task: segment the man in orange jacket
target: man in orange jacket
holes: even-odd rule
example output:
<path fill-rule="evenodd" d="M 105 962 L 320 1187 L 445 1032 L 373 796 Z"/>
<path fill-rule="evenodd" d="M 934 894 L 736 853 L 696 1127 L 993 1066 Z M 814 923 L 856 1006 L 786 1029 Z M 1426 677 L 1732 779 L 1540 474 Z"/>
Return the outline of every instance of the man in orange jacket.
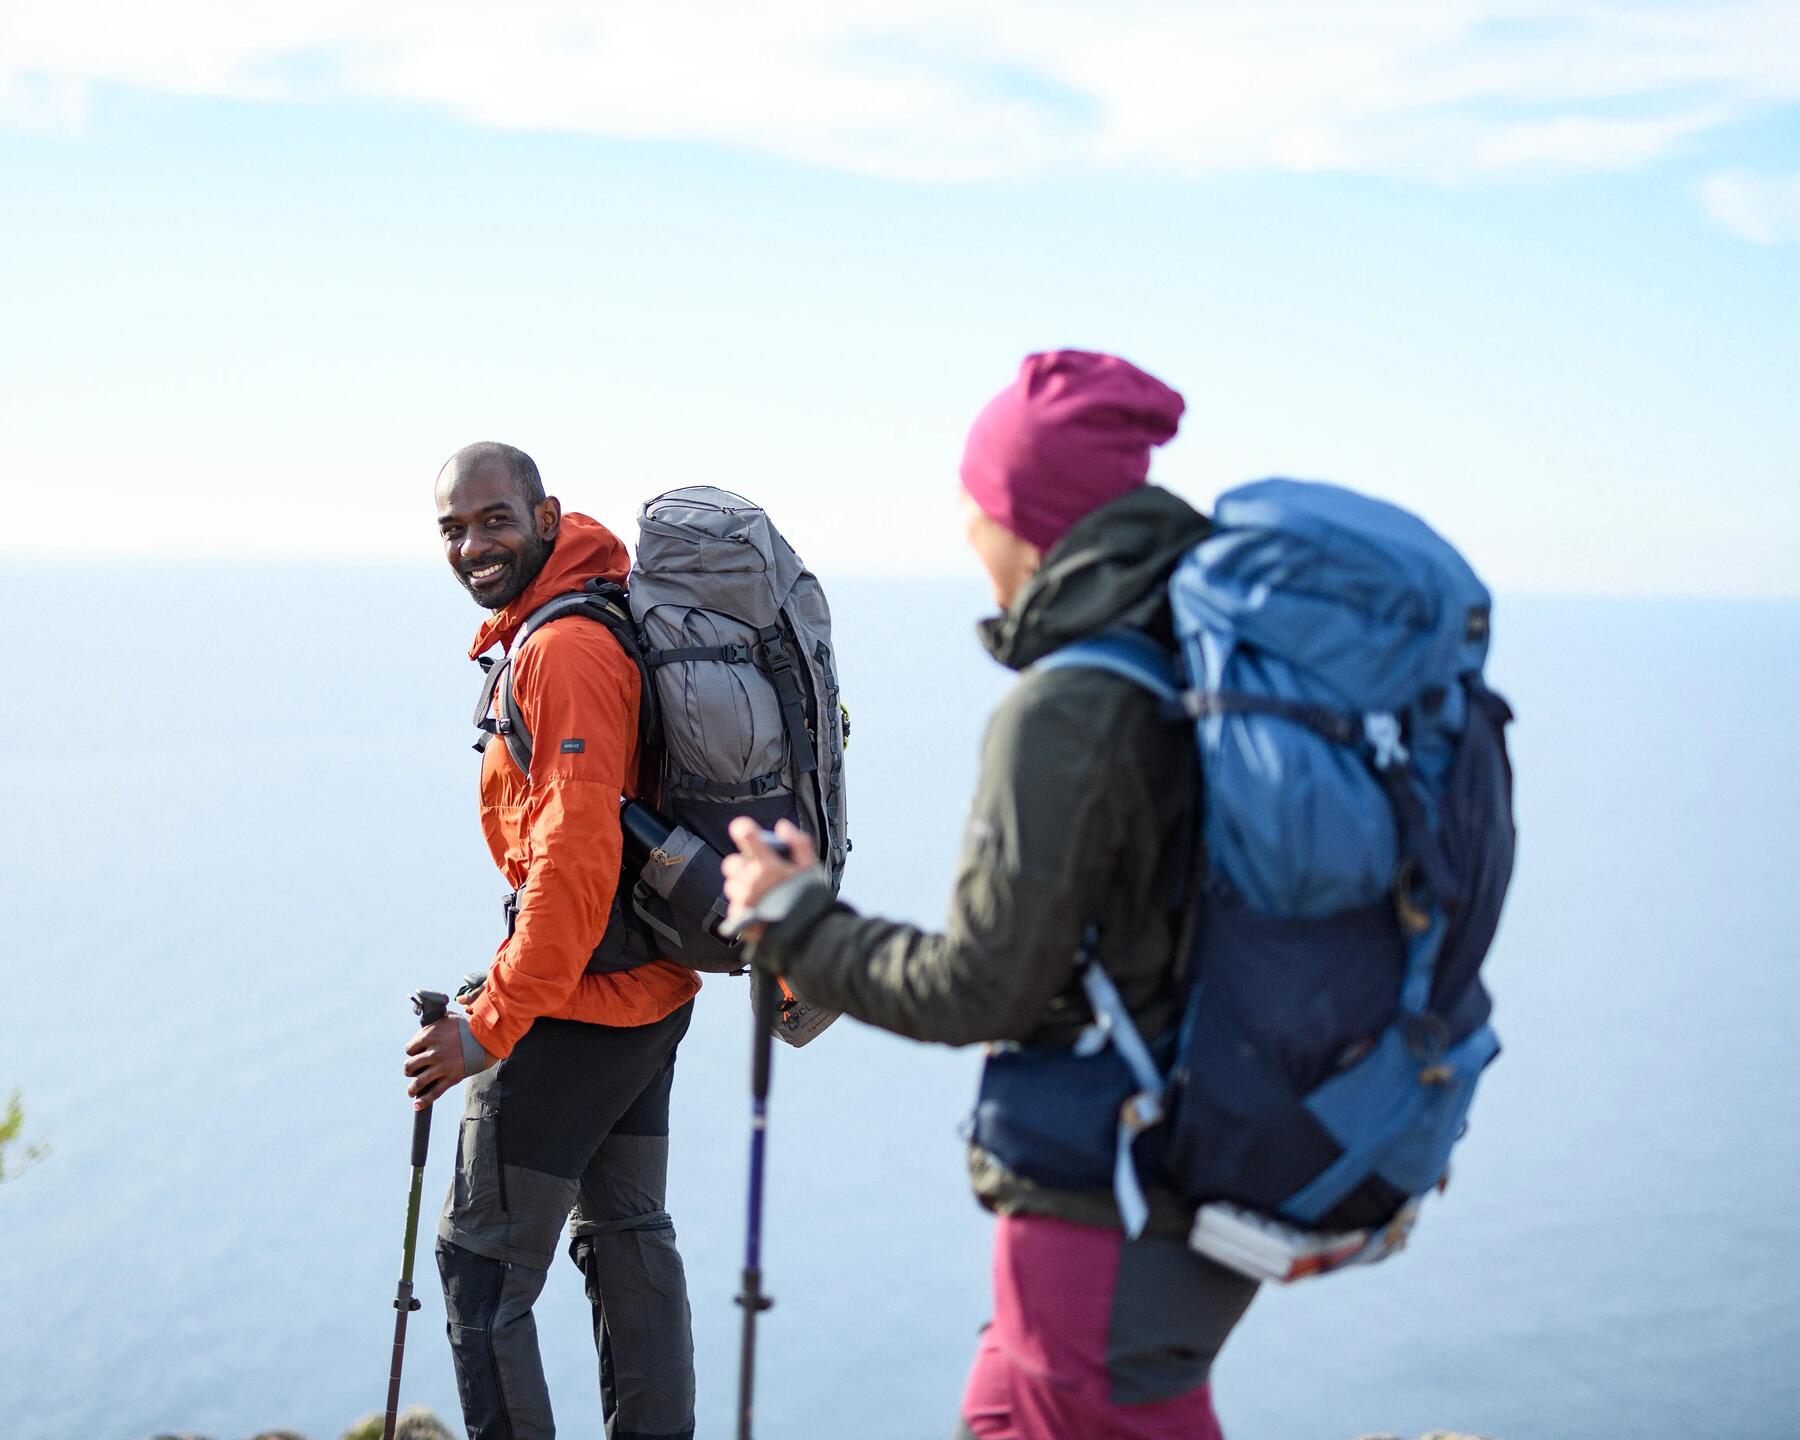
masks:
<path fill-rule="evenodd" d="M 537 628 L 512 655 L 512 698 L 534 744 L 523 774 L 504 743 L 484 746 L 480 783 L 481 829 L 508 886 L 509 933 L 464 1015 L 451 1015 L 413 1036 L 405 1067 L 416 1108 L 470 1076 L 452 1189 L 440 1220 L 437 1254 L 462 1405 L 471 1440 L 530 1440 L 555 1434 L 531 1316 L 565 1219 L 592 1306 L 607 1434 L 618 1440 L 692 1440 L 694 1419 L 691 1325 L 683 1270 L 665 1201 L 669 1104 L 676 1048 L 688 1025 L 699 980 L 690 970 L 650 956 L 630 933 L 621 892 L 620 799 L 637 793 L 639 680 L 636 667 L 604 625 L 572 615 Z M 527 454 L 487 442 L 462 449 L 441 470 L 436 489 L 439 530 L 451 568 L 478 603 L 494 613 L 479 629 L 469 656 L 507 647 L 535 608 L 596 578 L 623 583 L 630 564 L 623 543 L 594 519 L 562 512 Z"/>

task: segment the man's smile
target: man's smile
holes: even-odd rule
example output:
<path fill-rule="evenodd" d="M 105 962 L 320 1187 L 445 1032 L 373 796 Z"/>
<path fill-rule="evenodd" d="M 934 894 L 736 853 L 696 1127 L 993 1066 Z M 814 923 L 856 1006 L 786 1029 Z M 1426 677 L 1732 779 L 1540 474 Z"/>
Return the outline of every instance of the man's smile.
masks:
<path fill-rule="evenodd" d="M 467 568 L 463 571 L 464 578 L 473 585 L 485 587 L 497 579 L 510 568 L 510 562 L 503 559 L 484 563 L 478 566 Z"/>

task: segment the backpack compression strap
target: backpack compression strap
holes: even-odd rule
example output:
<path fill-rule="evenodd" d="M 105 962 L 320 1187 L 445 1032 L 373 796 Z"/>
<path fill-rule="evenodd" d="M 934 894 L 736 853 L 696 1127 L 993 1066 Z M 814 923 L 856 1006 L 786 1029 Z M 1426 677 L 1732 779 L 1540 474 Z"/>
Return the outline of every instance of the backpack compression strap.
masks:
<path fill-rule="evenodd" d="M 758 647 L 745 642 L 724 645 L 652 649 L 643 653 L 641 664 L 650 669 L 670 664 L 712 661 L 730 664 L 751 664 L 764 671 L 775 691 L 799 773 L 814 773 L 817 769 L 815 746 L 806 718 L 806 699 L 782 625 L 773 625 L 757 629 Z M 733 799 L 766 793 L 780 778 L 779 770 L 739 786 L 724 786 L 697 776 L 681 776 L 678 784 Z"/>
<path fill-rule="evenodd" d="M 521 773 L 529 775 L 534 740 L 514 700 L 511 682 L 512 665 L 528 640 L 542 625 L 578 613 L 605 625 L 637 668 L 640 676 L 639 745 L 646 746 L 656 730 L 655 695 L 635 627 L 624 604 L 625 591 L 610 582 L 591 580 L 583 590 L 554 597 L 526 618 L 505 654 L 497 659 L 483 656 L 481 660 L 486 675 L 473 717 L 475 725 L 485 733 L 477 748 L 483 748 L 492 736 L 500 736 Z M 494 715 L 496 696 L 499 713 Z"/>

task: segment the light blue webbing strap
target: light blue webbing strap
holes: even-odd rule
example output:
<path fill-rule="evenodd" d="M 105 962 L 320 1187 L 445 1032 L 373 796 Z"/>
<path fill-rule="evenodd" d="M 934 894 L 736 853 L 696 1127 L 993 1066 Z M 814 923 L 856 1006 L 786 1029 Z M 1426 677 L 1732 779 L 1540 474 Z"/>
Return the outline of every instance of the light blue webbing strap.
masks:
<path fill-rule="evenodd" d="M 1427 1012 L 1439 954 L 1446 929 L 1445 917 L 1434 909 L 1428 916 L 1427 928 L 1408 934 L 1406 941 L 1406 959 L 1401 994 L 1402 1012 L 1417 1015 Z"/>
<path fill-rule="evenodd" d="M 1439 896 L 1432 895 L 1423 909 L 1411 903 L 1409 876 L 1404 872 L 1399 880 L 1402 923 L 1406 933 L 1406 958 L 1400 998 L 1400 1009 L 1413 1015 L 1426 1013 L 1446 926 Z M 1410 756 L 1403 742 L 1399 720 L 1392 713 L 1376 712 L 1364 716 L 1365 743 L 1370 762 L 1388 786 L 1396 808 L 1396 818 L 1404 830 L 1409 814 L 1415 829 L 1424 825 L 1416 797 L 1406 788 L 1410 782 L 1405 772 L 1391 773 L 1409 764 Z M 1426 866 L 1427 877 L 1434 873 Z"/>
<path fill-rule="evenodd" d="M 1121 1104 L 1115 1152 L 1114 1193 L 1127 1235 L 1134 1239 L 1142 1233 L 1150 1211 L 1133 1159 L 1132 1146 L 1139 1133 L 1163 1120 L 1164 1080 L 1110 977 L 1093 957 L 1094 940 L 1092 929 L 1083 955 L 1088 957 L 1081 979 L 1095 1016 L 1095 1024 L 1076 1045 L 1079 1052 L 1090 1055 L 1109 1042 L 1116 1048 L 1140 1088 Z"/>
<path fill-rule="evenodd" d="M 1180 704 L 1181 688 L 1176 675 L 1174 659 L 1157 643 L 1139 632 L 1120 630 L 1076 640 L 1039 660 L 1030 667 L 1033 671 L 1078 668 L 1101 670 L 1131 681 L 1172 706 Z"/>
<path fill-rule="evenodd" d="M 1283 1213 L 1305 1224 L 1315 1223 L 1372 1173 L 1379 1174 L 1382 1154 L 1408 1128 L 1421 1108 L 1429 1104 L 1430 1087 L 1420 1074 L 1422 1062 L 1396 1025 L 1383 1034 L 1375 1050 L 1362 1064 L 1386 1073 L 1365 1077 L 1371 1082 L 1358 1086 L 1348 1074 L 1324 1085 L 1307 1105 L 1329 1134 L 1357 1137 L 1327 1169 L 1280 1205 Z M 1471 1080 L 1498 1052 L 1498 1040 L 1491 1028 L 1485 1025 L 1444 1052 L 1435 1061 L 1440 1082 Z"/>

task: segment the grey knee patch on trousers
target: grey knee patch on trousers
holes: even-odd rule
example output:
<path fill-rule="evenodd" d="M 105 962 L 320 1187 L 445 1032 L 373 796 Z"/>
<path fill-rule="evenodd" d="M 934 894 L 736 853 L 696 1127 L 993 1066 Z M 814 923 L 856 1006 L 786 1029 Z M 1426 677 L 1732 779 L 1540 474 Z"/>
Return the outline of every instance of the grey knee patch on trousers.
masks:
<path fill-rule="evenodd" d="M 517 1166 L 504 1165 L 497 1167 L 504 1182 L 504 1204 L 463 1204 L 454 1189 L 439 1221 L 438 1237 L 490 1258 L 542 1271 L 553 1263 L 564 1221 L 576 1196 L 576 1181 Z"/>
<path fill-rule="evenodd" d="M 574 1179 L 505 1163 L 499 1139 L 499 1115 L 491 1096 L 498 1069 L 486 1072 L 471 1082 L 459 1130 L 455 1170 L 438 1226 L 438 1238 L 492 1259 L 545 1272 L 553 1262 L 563 1222 L 576 1200 L 578 1185 Z"/>
<path fill-rule="evenodd" d="M 600 1233 L 601 1229 L 628 1227 L 635 1217 L 666 1216 L 665 1204 L 669 1149 L 668 1136 L 609 1135 L 583 1172 L 570 1221 L 570 1236 Z"/>
<path fill-rule="evenodd" d="M 1208 1383 L 1211 1365 L 1256 1292 L 1257 1284 L 1193 1252 L 1179 1237 L 1146 1235 L 1121 1247 L 1108 1331 L 1107 1365 L 1112 1403 L 1124 1406 L 1171 1399 Z"/>

